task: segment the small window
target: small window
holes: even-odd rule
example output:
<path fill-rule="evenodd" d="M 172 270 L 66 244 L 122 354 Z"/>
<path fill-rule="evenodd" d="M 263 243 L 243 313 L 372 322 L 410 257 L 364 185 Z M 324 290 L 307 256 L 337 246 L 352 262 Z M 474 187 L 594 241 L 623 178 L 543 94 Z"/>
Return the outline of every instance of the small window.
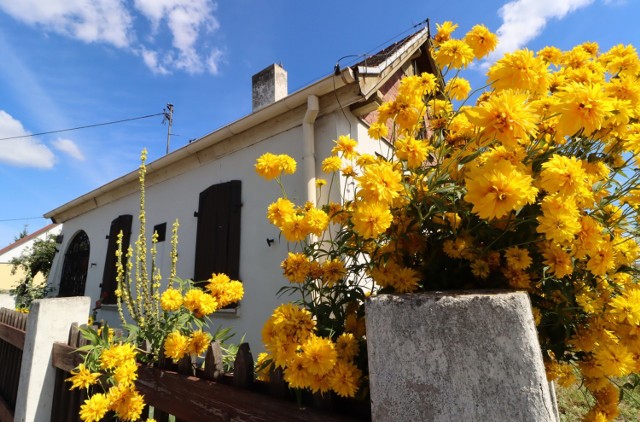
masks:
<path fill-rule="evenodd" d="M 213 273 L 224 273 L 233 279 L 239 280 L 240 240 L 241 183 L 238 179 L 228 182 L 214 185 L 200 193 L 199 199 L 195 261 L 194 281 L 203 282 L 209 279 Z"/>
<path fill-rule="evenodd" d="M 62 271 L 61 280 L 58 295 L 60 297 L 83 296 L 85 291 L 85 287 L 89 262 L 90 248 L 90 243 L 86 232 L 81 230 L 74 235 L 68 246 L 65 255 Z"/>
<path fill-rule="evenodd" d="M 117 239 L 121 230 L 123 234 L 122 247 L 123 252 L 122 263 L 126 267 L 125 255 L 130 243 L 132 220 L 132 215 L 122 215 L 112 221 L 108 237 L 108 244 L 102 283 L 101 286 L 101 302 L 104 304 L 114 304 L 117 302 L 115 292 L 117 287 L 116 274 L 116 251 L 118 250 Z"/>
<path fill-rule="evenodd" d="M 153 233 L 157 233 L 157 242 L 164 242 L 166 239 L 166 232 L 167 224 L 166 222 L 154 226 Z"/>

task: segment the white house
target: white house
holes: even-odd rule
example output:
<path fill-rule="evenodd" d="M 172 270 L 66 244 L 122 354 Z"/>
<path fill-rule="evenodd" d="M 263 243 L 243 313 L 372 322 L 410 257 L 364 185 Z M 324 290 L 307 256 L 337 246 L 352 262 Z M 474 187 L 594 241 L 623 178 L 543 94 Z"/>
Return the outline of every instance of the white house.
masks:
<path fill-rule="evenodd" d="M 315 178 L 327 177 L 320 169 L 320 161 L 329 154 L 338 136 L 348 134 L 358 141 L 361 152 L 375 153 L 381 144 L 368 138 L 369 123 L 375 121 L 375 111 L 380 102 L 395 95 L 401 75 L 433 71 L 435 67 L 429 54 L 428 29 L 424 28 L 353 66 L 342 69 L 291 94 L 287 93 L 285 71 L 277 65 L 270 66 L 253 77 L 253 112 L 153 162 L 148 165 L 146 198 L 148 231 L 157 228 L 161 235 L 158 245 L 158 262 L 164 276 L 168 275 L 171 226 L 177 218 L 180 224 L 178 276 L 184 278 L 205 279 L 215 272 L 224 272 L 244 283 L 245 295 L 238 308 L 216 312 L 214 320 L 233 327 L 238 335 L 246 334 L 246 339 L 254 349 L 261 349 L 261 327 L 276 306 L 287 299 L 275 296 L 278 289 L 286 283 L 279 266 L 287 251 L 287 244 L 266 218 L 266 207 L 280 195 L 276 183 L 267 182 L 255 174 L 254 165 L 256 158 L 266 152 L 290 154 L 298 163 L 298 173 L 284 178 L 288 194 L 299 204 L 316 200 Z M 61 296 L 88 295 L 95 301 L 103 295 L 105 303 L 113 302 L 115 234 L 122 231 L 137 234 L 138 190 L 138 174 L 134 171 L 45 214 L 55 222 L 64 224 L 62 241 L 49 278 Z M 106 304 L 97 316 L 113 324 L 119 322 L 115 306 Z"/>

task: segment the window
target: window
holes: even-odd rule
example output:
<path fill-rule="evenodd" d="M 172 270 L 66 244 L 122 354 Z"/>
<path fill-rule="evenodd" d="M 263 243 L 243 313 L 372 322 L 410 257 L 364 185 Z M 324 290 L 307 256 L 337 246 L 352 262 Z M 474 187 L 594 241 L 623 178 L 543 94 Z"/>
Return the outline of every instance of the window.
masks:
<path fill-rule="evenodd" d="M 195 261 L 194 280 L 199 283 L 209 279 L 213 273 L 224 273 L 233 279 L 239 279 L 240 235 L 241 187 L 241 181 L 235 180 L 229 182 L 213 185 L 200 193 L 197 217 L 197 227 Z"/>
<path fill-rule="evenodd" d="M 123 232 L 122 248 L 124 256 L 129 246 L 131 234 L 132 219 L 132 215 L 122 215 L 112 221 L 108 237 L 108 244 L 101 288 L 101 300 L 103 304 L 116 304 L 116 300 L 115 291 L 117 287 L 116 274 L 116 252 L 118 248 L 117 241 L 118 236 L 121 231 Z M 126 267 L 126 259 L 123 255 L 122 262 Z"/>
<path fill-rule="evenodd" d="M 84 231 L 80 230 L 74 236 L 70 242 L 66 252 L 63 264 L 62 273 L 58 295 L 59 297 L 84 296 L 89 260 L 90 248 L 90 244 L 88 236 Z"/>

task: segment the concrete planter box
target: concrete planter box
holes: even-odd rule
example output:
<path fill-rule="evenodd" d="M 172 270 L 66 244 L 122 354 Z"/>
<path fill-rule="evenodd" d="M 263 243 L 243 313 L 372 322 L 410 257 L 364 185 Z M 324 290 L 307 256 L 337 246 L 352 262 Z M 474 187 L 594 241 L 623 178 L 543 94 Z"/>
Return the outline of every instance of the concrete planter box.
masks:
<path fill-rule="evenodd" d="M 381 295 L 366 301 L 366 312 L 372 415 L 374 421 L 529 421 L 533 422 L 556 421 L 555 404 L 551 397 L 546 377 L 529 299 L 525 292 L 435 292 L 405 295 Z"/>

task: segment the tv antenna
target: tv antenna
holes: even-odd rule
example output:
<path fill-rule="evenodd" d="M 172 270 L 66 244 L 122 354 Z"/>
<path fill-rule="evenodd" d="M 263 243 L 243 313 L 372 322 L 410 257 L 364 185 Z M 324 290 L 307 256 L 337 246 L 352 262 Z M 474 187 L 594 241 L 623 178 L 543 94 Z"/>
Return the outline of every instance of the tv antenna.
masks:
<path fill-rule="evenodd" d="M 171 131 L 173 120 L 173 115 L 174 107 L 172 103 L 167 103 L 166 109 L 163 109 L 163 119 L 162 123 L 168 122 L 167 138 L 166 147 L 166 154 L 168 154 L 170 149 L 170 143 Z"/>

